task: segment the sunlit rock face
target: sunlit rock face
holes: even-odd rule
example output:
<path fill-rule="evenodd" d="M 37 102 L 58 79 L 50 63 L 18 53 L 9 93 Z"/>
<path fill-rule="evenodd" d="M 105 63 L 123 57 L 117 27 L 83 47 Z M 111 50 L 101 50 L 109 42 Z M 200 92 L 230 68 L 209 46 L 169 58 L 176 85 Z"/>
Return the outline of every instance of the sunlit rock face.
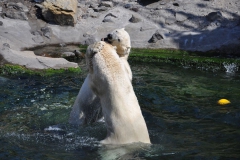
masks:
<path fill-rule="evenodd" d="M 42 14 L 45 20 L 51 23 L 62 25 L 74 26 L 74 25 L 76 22 L 76 17 L 78 1 L 76 0 L 67 0 L 69 1 L 63 0 L 46 0 L 42 3 L 43 5 Z"/>

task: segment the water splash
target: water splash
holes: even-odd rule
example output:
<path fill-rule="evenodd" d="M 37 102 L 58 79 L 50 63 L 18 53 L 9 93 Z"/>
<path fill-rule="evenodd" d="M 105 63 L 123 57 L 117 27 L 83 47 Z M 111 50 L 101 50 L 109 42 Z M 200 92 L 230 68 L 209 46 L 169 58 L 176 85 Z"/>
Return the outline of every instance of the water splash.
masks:
<path fill-rule="evenodd" d="M 225 68 L 227 73 L 235 73 L 238 71 L 238 67 L 237 64 L 231 63 L 227 63 L 225 62 L 223 63 L 224 67 Z"/>

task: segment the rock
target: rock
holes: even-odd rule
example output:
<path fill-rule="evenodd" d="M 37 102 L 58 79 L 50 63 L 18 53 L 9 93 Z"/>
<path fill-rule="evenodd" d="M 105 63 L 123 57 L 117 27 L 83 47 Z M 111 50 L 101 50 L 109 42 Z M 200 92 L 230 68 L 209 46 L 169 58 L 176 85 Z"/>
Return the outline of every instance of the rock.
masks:
<path fill-rule="evenodd" d="M 132 16 L 129 20 L 129 22 L 136 23 L 140 22 L 142 20 L 134 15 L 132 15 Z"/>
<path fill-rule="evenodd" d="M 77 63 L 69 62 L 63 58 L 53 58 L 37 56 L 31 51 L 19 51 L 13 50 L 9 48 L 5 47 L 4 47 L 0 49 L 0 54 L 1 60 L 0 64 L 11 64 L 23 66 L 29 69 L 50 69 L 48 68 L 55 69 L 68 68 L 72 67 L 76 68 L 78 67 Z"/>
<path fill-rule="evenodd" d="M 36 36 L 32 38 L 35 43 L 40 44 L 44 43 L 44 40 L 42 36 L 38 35 L 36 35 Z"/>
<path fill-rule="evenodd" d="M 126 4 L 125 3 L 124 8 L 129 9 L 133 7 L 133 4 Z"/>
<path fill-rule="evenodd" d="M 63 52 L 62 55 L 63 58 L 74 58 L 75 57 L 75 53 L 71 52 Z"/>
<path fill-rule="evenodd" d="M 113 7 L 113 3 L 110 1 L 102 1 L 100 4 L 100 6 L 111 7 Z"/>
<path fill-rule="evenodd" d="M 45 0 L 32 0 L 37 3 L 41 3 Z"/>
<path fill-rule="evenodd" d="M 84 57 L 83 54 L 83 52 L 82 54 L 79 50 L 75 50 L 74 52 L 76 57 L 78 58 L 83 57 Z"/>
<path fill-rule="evenodd" d="M 111 13 L 109 13 L 104 17 L 110 16 L 116 18 L 117 18 L 117 16 Z"/>
<path fill-rule="evenodd" d="M 109 16 L 106 17 L 105 16 L 102 22 L 114 22 L 113 17 Z"/>
<path fill-rule="evenodd" d="M 207 20 L 211 22 L 218 20 L 219 20 L 223 17 L 222 16 L 221 12 L 213 12 L 209 13 L 206 17 Z"/>
<path fill-rule="evenodd" d="M 10 48 L 10 45 L 8 43 L 4 43 L 3 46 L 4 49 L 9 48 Z"/>
<path fill-rule="evenodd" d="M 5 12 L 5 16 L 12 19 L 13 19 L 28 20 L 28 18 L 25 13 L 21 11 L 16 11 L 8 10 Z"/>
<path fill-rule="evenodd" d="M 8 2 L 6 6 L 9 8 L 13 8 L 19 11 L 26 12 L 30 11 L 29 10 L 27 7 L 20 2 L 16 3 L 12 2 L 9 2 L 9 4 Z"/>
<path fill-rule="evenodd" d="M 173 3 L 173 5 L 179 7 L 180 6 L 179 3 L 175 3 L 177 2 Z"/>
<path fill-rule="evenodd" d="M 2 20 L 1 22 L 0 20 L 0 26 L 4 25 L 3 24 Z"/>
<path fill-rule="evenodd" d="M 156 43 L 158 41 L 162 39 L 164 39 L 162 35 L 160 34 L 162 33 L 159 33 L 158 29 L 152 36 L 150 40 L 147 42 L 152 43 Z"/>
<path fill-rule="evenodd" d="M 60 25 L 74 26 L 77 20 L 77 11 L 78 1 L 76 0 L 67 0 L 69 1 L 63 0 L 45 0 L 42 4 L 44 8 L 43 10 L 42 8 L 42 14 L 44 18 L 47 22 L 54 23 Z"/>
<path fill-rule="evenodd" d="M 114 18 L 117 18 L 117 16 L 113 15 L 114 14 L 111 13 L 107 14 L 104 18 L 102 22 L 114 22 Z"/>
<path fill-rule="evenodd" d="M 96 12 L 100 12 L 108 10 L 108 8 L 104 6 L 100 6 L 102 7 L 94 8 L 92 9 Z"/>
<path fill-rule="evenodd" d="M 98 13 L 94 12 L 89 15 L 93 18 L 97 18 L 99 16 Z"/>
<path fill-rule="evenodd" d="M 140 11 L 139 10 L 139 8 L 138 7 L 134 7 L 130 9 L 133 11 L 136 12 Z"/>
<path fill-rule="evenodd" d="M 44 9 L 44 6 L 40 4 L 35 4 L 35 7 L 42 9 Z"/>
<path fill-rule="evenodd" d="M 41 30 L 44 36 L 50 39 L 51 37 L 51 29 L 48 27 L 45 27 L 41 28 Z"/>
<path fill-rule="evenodd" d="M 2 7 L 0 7 L 0 12 L 2 12 Z"/>

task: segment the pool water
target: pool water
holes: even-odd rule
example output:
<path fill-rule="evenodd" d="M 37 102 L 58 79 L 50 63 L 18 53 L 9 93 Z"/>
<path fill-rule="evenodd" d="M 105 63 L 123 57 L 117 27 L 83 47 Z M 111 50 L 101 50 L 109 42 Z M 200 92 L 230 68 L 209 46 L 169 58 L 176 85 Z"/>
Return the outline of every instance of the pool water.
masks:
<path fill-rule="evenodd" d="M 78 63 L 83 70 L 80 75 L 72 74 L 57 75 L 52 77 L 28 76 L 0 77 L 0 159 L 89 159 L 145 159 L 149 160 L 170 159 L 240 159 L 240 75 L 238 72 L 234 73 L 230 73 L 219 71 L 204 71 L 160 63 L 156 64 L 136 63 L 132 62 L 131 66 L 133 74 L 133 85 L 145 118 L 148 128 L 152 145 L 148 146 L 139 143 L 119 146 L 102 146 L 98 143 L 106 136 L 106 130 L 103 122 L 98 122 L 94 124 L 80 127 L 73 126 L 68 124 L 68 120 L 72 105 L 85 78 L 87 73 L 84 60 Z M 230 104 L 221 106 L 216 103 L 220 98 L 225 98 L 231 101 Z"/>

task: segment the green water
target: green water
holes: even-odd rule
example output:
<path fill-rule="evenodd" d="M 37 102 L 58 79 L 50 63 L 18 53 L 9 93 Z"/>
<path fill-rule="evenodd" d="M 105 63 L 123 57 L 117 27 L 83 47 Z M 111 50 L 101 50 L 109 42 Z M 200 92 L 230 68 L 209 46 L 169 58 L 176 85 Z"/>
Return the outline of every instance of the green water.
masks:
<path fill-rule="evenodd" d="M 134 89 L 140 103 L 148 128 L 152 144 L 151 146 L 145 146 L 142 144 L 137 144 L 118 146 L 100 146 L 98 142 L 106 136 L 106 130 L 103 122 L 99 122 L 92 125 L 79 127 L 72 126 L 67 123 L 71 109 L 71 107 L 86 76 L 85 62 L 80 62 L 79 64 L 85 72 L 81 74 L 73 74 L 57 75 L 53 77 L 44 77 L 37 76 L 27 77 L 23 76 L 11 77 L 0 77 L 0 159 L 67 159 L 145 159 L 149 160 L 170 159 L 240 159 L 240 76 L 239 72 L 235 73 L 204 71 L 170 65 L 162 63 L 161 64 L 131 63 L 131 67 L 133 72 L 133 83 Z M 217 101 L 222 98 L 226 98 L 230 100 L 231 104 L 223 106 L 218 105 Z"/>

